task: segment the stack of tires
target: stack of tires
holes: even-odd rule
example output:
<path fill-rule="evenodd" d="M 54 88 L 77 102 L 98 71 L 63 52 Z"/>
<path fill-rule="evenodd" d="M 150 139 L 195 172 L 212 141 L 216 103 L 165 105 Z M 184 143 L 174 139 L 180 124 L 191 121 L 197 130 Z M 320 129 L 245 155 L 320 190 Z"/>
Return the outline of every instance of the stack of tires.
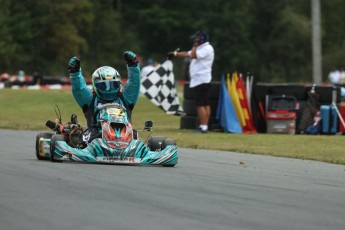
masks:
<path fill-rule="evenodd" d="M 193 92 L 189 87 L 189 82 L 185 82 L 183 93 L 183 107 L 185 114 L 184 116 L 181 116 L 180 123 L 180 128 L 183 129 L 196 129 L 199 125 L 196 108 L 195 101 L 195 97 Z M 218 121 L 216 119 L 217 108 L 220 89 L 220 82 L 212 82 L 211 84 L 210 101 L 211 111 L 211 115 L 208 126 L 209 126 L 209 130 L 215 131 L 219 131 L 222 130 L 220 126 Z"/>

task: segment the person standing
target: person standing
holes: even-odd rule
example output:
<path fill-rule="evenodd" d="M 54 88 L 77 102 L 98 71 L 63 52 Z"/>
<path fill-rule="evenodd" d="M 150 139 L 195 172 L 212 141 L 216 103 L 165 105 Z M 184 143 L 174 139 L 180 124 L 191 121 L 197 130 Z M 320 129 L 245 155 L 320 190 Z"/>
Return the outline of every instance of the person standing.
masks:
<path fill-rule="evenodd" d="M 196 103 L 196 108 L 199 122 L 199 126 L 196 131 L 200 133 L 208 133 L 208 124 L 210 117 L 211 113 L 211 109 L 209 99 L 211 85 L 212 75 L 212 68 L 214 60 L 214 50 L 213 46 L 209 42 L 209 37 L 205 32 L 201 31 L 197 31 L 192 37 L 193 43 L 191 50 L 178 52 L 179 51 L 173 51 L 168 53 L 169 58 L 173 57 L 184 58 L 190 58 L 191 60 L 189 68 L 190 82 L 189 87 L 194 91 Z"/>
<path fill-rule="evenodd" d="M 328 78 L 331 84 L 339 84 L 341 80 L 341 74 L 339 70 L 340 69 L 335 68 L 333 69 L 329 72 Z"/>

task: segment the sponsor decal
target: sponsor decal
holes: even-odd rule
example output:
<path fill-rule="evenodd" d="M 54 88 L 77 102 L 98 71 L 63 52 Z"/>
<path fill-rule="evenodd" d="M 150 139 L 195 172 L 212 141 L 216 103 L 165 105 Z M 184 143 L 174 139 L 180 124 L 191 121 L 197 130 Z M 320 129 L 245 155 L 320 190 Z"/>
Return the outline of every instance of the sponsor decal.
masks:
<path fill-rule="evenodd" d="M 141 161 L 141 159 L 139 158 L 129 157 L 113 156 L 109 156 L 107 157 L 96 157 L 97 161 L 101 162 L 118 163 L 140 163 Z"/>
<path fill-rule="evenodd" d="M 123 110 L 116 108 L 108 108 L 107 111 L 108 114 L 111 115 L 124 116 L 124 114 Z"/>
<path fill-rule="evenodd" d="M 44 139 L 45 138 L 40 138 L 39 141 L 39 155 L 42 156 L 49 157 L 50 155 L 50 140 Z"/>

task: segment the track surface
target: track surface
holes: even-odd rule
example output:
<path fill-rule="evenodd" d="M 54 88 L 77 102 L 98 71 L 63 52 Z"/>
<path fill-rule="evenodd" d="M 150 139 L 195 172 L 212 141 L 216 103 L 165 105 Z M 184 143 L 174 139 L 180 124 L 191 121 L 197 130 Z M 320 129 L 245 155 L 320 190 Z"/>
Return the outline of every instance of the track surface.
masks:
<path fill-rule="evenodd" d="M 216 151 L 179 149 L 179 164 L 173 168 L 105 165 L 66 163 L 54 163 L 36 160 L 34 152 L 34 143 L 37 132 L 0 130 L 0 225 L 2 230 L 19 229 L 51 230 L 72 229 L 137 229 L 160 230 L 184 229 L 193 230 L 234 229 L 277 230 L 305 229 L 316 230 L 335 229 L 340 230 L 345 228 L 345 166 L 309 161 Z"/>

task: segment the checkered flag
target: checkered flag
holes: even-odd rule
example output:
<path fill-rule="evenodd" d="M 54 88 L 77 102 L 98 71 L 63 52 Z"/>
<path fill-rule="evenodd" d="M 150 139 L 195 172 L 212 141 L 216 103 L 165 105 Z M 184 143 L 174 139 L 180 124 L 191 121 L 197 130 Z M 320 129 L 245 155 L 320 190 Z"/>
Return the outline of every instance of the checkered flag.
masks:
<path fill-rule="evenodd" d="M 179 101 L 175 87 L 175 81 L 173 71 L 173 64 L 171 60 L 166 60 L 165 62 L 155 67 L 153 71 L 146 76 L 142 77 L 141 82 L 141 93 L 151 100 L 151 102 L 160 108 L 168 114 L 179 115 L 183 115 L 183 110 L 180 105 Z"/>

